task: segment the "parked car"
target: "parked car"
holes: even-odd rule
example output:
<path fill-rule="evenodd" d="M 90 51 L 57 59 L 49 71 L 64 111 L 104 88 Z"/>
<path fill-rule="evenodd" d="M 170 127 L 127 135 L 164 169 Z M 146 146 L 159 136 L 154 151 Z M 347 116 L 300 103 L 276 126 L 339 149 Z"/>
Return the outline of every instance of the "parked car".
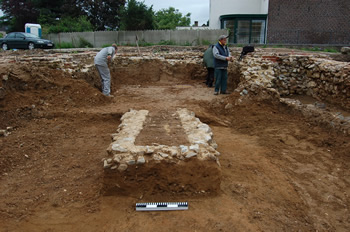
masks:
<path fill-rule="evenodd" d="M 29 49 L 31 50 L 35 48 L 45 48 L 49 49 L 54 47 L 54 43 L 52 41 L 39 38 L 39 37 L 33 34 L 20 32 L 14 32 L 7 34 L 5 38 L 1 39 L 0 40 L 1 47 L 3 50 L 14 49 Z"/>

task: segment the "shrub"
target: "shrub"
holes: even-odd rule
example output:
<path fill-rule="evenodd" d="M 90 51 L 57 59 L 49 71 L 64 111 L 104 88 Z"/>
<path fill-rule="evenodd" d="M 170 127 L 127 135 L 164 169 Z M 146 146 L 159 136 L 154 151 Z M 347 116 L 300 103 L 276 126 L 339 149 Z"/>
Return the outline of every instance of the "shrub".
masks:
<path fill-rule="evenodd" d="M 333 48 L 325 48 L 324 51 L 325 52 L 338 53 L 339 51 L 337 49 Z"/>
<path fill-rule="evenodd" d="M 164 41 L 166 40 L 163 40 L 159 42 L 158 45 L 175 45 L 177 44 L 173 41 L 169 40 Z"/>
<path fill-rule="evenodd" d="M 63 49 L 70 48 L 74 48 L 73 44 L 68 42 L 63 42 L 56 44 L 56 48 Z"/>
<path fill-rule="evenodd" d="M 212 44 L 210 41 L 206 40 L 202 40 L 202 45 L 207 45 L 208 46 Z"/>
<path fill-rule="evenodd" d="M 79 43 L 78 47 L 81 48 L 93 48 L 93 46 L 90 42 L 85 39 L 81 37 L 79 39 Z"/>

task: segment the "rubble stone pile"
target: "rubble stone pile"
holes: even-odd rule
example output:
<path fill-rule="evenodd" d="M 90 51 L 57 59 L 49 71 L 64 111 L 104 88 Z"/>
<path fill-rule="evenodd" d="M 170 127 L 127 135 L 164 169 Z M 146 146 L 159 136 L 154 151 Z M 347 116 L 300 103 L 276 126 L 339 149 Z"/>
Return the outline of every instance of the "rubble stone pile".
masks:
<path fill-rule="evenodd" d="M 241 77 L 240 85 L 237 91 L 240 91 L 241 95 L 255 94 L 262 89 L 264 89 L 276 96 L 287 96 L 295 94 L 311 96 L 318 99 L 333 103 L 347 109 L 350 109 L 350 64 L 346 62 L 333 61 L 328 59 L 309 56 L 297 55 L 280 55 L 267 57 L 261 56 L 256 56 L 246 59 L 242 62 L 235 64 L 239 66 Z M 274 56 L 277 62 L 270 60 Z"/>

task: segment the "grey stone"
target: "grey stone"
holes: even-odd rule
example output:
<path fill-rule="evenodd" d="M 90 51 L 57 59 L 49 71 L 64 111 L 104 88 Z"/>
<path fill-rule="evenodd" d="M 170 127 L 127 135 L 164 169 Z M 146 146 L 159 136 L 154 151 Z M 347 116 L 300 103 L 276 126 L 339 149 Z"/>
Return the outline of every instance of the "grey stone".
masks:
<path fill-rule="evenodd" d="M 350 54 L 350 47 L 342 47 L 341 49 L 341 53 L 344 54 Z"/>
<path fill-rule="evenodd" d="M 225 107 L 226 110 L 229 110 L 233 108 L 233 105 L 230 103 L 228 103 Z"/>
<path fill-rule="evenodd" d="M 190 150 L 195 151 L 197 154 L 199 151 L 199 145 L 197 144 L 193 145 L 191 145 L 190 148 Z"/>
<path fill-rule="evenodd" d="M 144 157 L 143 156 L 139 156 L 137 160 L 137 164 L 145 164 L 145 162 L 146 162 Z"/>
<path fill-rule="evenodd" d="M 160 161 L 164 159 L 160 156 L 161 155 L 156 154 L 154 155 L 153 156 L 153 160 Z"/>
<path fill-rule="evenodd" d="M 325 103 L 315 102 L 314 105 L 319 108 L 324 109 L 326 108 L 326 104 Z"/>
<path fill-rule="evenodd" d="M 189 151 L 188 148 L 188 146 L 180 145 L 181 153 L 184 154 Z"/>
<path fill-rule="evenodd" d="M 196 154 L 198 153 L 191 152 L 189 153 L 184 157 L 187 159 L 191 158 L 198 155 Z"/>
<path fill-rule="evenodd" d="M 129 165 L 124 164 L 120 164 L 120 167 L 119 165 L 118 170 L 122 172 L 123 171 L 127 170 L 128 166 Z"/>
<path fill-rule="evenodd" d="M 122 153 L 128 152 L 129 151 L 121 146 L 119 145 L 121 144 L 113 144 L 112 146 L 112 150 L 115 151 Z"/>
<path fill-rule="evenodd" d="M 170 156 L 169 155 L 165 153 L 160 152 L 158 153 L 162 158 L 166 158 Z"/>
<path fill-rule="evenodd" d="M 317 86 L 316 82 L 312 81 L 311 80 L 308 84 L 308 87 L 311 88 L 316 87 Z"/>
<path fill-rule="evenodd" d="M 121 159 L 120 155 L 115 155 L 113 160 L 115 161 L 113 162 L 120 163 Z"/>
<path fill-rule="evenodd" d="M 150 146 L 146 146 L 146 151 L 145 152 L 146 154 L 150 154 L 154 153 L 154 149 L 149 147 Z"/>
<path fill-rule="evenodd" d="M 8 134 L 6 130 L 0 130 L 0 136 L 7 136 Z"/>
<path fill-rule="evenodd" d="M 104 163 L 104 167 L 105 169 L 110 167 L 111 165 L 112 164 L 108 164 L 107 160 L 104 160 L 103 163 Z"/>
<path fill-rule="evenodd" d="M 135 165 L 136 163 L 136 161 L 134 160 L 128 160 L 125 162 L 129 165 Z"/>

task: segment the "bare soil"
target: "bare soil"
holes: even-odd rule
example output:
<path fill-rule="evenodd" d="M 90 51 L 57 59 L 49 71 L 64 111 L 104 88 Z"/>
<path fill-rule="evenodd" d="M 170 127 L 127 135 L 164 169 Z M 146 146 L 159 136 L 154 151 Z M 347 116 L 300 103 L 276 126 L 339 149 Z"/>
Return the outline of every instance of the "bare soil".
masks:
<path fill-rule="evenodd" d="M 135 145 L 141 146 L 145 146 L 155 144 L 170 146 L 190 145 L 185 132 L 181 125 L 181 121 L 178 117 L 176 111 L 170 111 L 162 110 L 160 111 L 156 111 L 150 112 L 145 121 L 144 126 L 140 133 L 136 138 Z"/>
<path fill-rule="evenodd" d="M 83 80 L 73 79 L 68 75 L 56 69 L 14 65 L 0 67 L 7 70 L 12 69 L 5 98 L 0 101 L 0 129 L 15 128 L 9 136 L 0 138 L 0 231 L 199 231 L 349 231 L 350 225 L 349 209 L 350 201 L 350 138 L 336 132 L 327 130 L 303 117 L 280 105 L 267 102 L 258 102 L 243 106 L 234 106 L 230 111 L 223 109 L 227 103 L 235 104 L 236 94 L 214 96 L 212 88 L 205 87 L 202 80 L 157 78 L 153 81 L 144 81 L 142 73 L 146 70 L 138 69 L 138 74 L 128 81 L 126 77 L 113 72 L 113 99 L 102 96 L 98 90 Z M 221 188 L 218 195 L 197 194 L 193 195 L 144 193 L 137 196 L 123 194 L 108 196 L 102 194 L 103 172 L 102 160 L 111 141 L 110 134 L 116 132 L 121 115 L 131 108 L 148 110 L 154 114 L 164 111 L 174 112 L 178 107 L 191 109 L 204 122 L 209 124 L 213 131 L 221 157 Z M 159 212 L 135 212 L 135 203 L 153 201 L 189 201 L 189 211 Z M 150 130 L 149 135 L 156 139 L 160 132 Z"/>

